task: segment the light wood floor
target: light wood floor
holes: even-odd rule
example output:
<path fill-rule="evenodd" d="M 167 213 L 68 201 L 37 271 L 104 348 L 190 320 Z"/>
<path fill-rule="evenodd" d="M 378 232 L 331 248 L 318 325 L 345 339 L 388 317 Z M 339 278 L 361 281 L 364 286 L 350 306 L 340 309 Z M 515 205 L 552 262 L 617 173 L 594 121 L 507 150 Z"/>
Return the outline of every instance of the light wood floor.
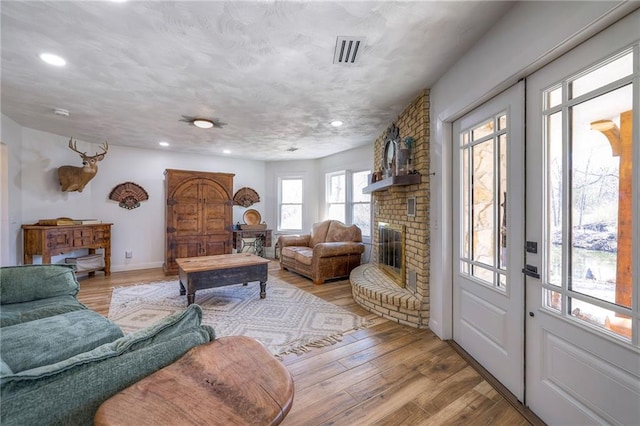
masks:
<path fill-rule="evenodd" d="M 288 355 L 281 360 L 294 377 L 295 395 L 292 409 L 282 424 L 286 426 L 297 425 L 510 425 L 542 424 L 534 415 L 505 398 L 448 344 L 428 330 L 419 330 L 381 319 L 365 311 L 353 301 L 348 280 L 336 281 L 317 286 L 307 279 L 280 269 L 276 261 L 269 264 L 269 273 L 317 296 L 355 313 L 376 320 L 373 326 L 345 335 L 340 343 L 327 347 L 314 349 L 302 355 Z M 95 277 L 81 279 L 80 302 L 107 317 L 112 288 L 140 283 L 176 279 L 164 276 L 161 269 L 113 273 L 109 278 L 97 272 Z"/>

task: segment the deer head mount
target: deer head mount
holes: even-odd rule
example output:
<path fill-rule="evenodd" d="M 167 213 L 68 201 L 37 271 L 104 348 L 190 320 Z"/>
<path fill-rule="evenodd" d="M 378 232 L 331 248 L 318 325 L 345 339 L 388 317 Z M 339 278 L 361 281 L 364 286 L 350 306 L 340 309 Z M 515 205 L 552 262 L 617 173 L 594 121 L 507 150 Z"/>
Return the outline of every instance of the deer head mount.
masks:
<path fill-rule="evenodd" d="M 69 142 L 69 148 L 73 151 L 81 155 L 83 167 L 71 166 L 62 166 L 58 168 L 58 178 L 63 192 L 71 192 L 75 191 L 82 192 L 85 186 L 96 174 L 98 170 L 97 162 L 103 160 L 108 150 L 108 143 L 106 142 L 99 147 L 103 152 L 90 156 L 86 155 L 86 152 L 81 152 L 77 149 L 75 141 L 71 138 Z"/>

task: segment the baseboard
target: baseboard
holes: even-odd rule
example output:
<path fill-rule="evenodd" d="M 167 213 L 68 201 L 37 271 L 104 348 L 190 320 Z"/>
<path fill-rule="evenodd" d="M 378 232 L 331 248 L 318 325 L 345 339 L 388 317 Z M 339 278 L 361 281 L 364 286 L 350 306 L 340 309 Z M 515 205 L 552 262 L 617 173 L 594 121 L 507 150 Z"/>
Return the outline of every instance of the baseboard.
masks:
<path fill-rule="evenodd" d="M 453 349 L 478 372 L 479 375 L 486 381 L 517 411 L 532 425 L 537 426 L 546 426 L 546 424 L 532 411 L 521 403 L 511 392 L 480 364 L 467 352 L 453 340 L 445 340 Z"/>

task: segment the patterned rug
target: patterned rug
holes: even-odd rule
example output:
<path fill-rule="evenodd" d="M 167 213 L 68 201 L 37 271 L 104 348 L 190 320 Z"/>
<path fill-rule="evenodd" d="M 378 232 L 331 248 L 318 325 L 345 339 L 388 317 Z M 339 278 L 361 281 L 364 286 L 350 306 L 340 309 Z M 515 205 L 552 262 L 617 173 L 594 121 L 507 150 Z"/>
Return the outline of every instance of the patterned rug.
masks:
<path fill-rule="evenodd" d="M 210 325 L 215 329 L 216 337 L 235 335 L 251 336 L 263 343 L 274 355 L 307 352 L 310 348 L 330 345 L 338 342 L 345 333 L 368 326 L 367 320 L 271 276 L 267 284 L 266 299 L 259 299 L 259 285 L 256 281 L 246 286 L 242 284 L 196 291 L 195 303 L 203 307 L 203 323 Z M 179 285 L 176 280 L 114 289 L 108 316 L 127 333 L 146 327 L 169 315 L 186 307 L 186 296 L 179 296 Z"/>

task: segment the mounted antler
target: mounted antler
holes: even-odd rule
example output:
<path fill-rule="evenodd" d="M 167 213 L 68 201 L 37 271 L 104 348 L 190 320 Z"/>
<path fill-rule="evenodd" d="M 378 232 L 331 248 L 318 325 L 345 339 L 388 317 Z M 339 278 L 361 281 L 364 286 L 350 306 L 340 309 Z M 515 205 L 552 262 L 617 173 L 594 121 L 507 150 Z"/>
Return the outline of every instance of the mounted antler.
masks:
<path fill-rule="evenodd" d="M 82 192 L 85 186 L 96 174 L 98 170 L 97 162 L 103 160 L 108 150 L 108 142 L 105 141 L 100 147 L 101 153 L 97 153 L 93 156 L 87 156 L 86 152 L 82 152 L 77 149 L 76 142 L 71 138 L 69 142 L 69 148 L 80 155 L 83 161 L 83 167 L 69 166 L 62 166 L 58 168 L 58 175 L 61 187 L 63 192 L 70 192 L 75 191 Z"/>

